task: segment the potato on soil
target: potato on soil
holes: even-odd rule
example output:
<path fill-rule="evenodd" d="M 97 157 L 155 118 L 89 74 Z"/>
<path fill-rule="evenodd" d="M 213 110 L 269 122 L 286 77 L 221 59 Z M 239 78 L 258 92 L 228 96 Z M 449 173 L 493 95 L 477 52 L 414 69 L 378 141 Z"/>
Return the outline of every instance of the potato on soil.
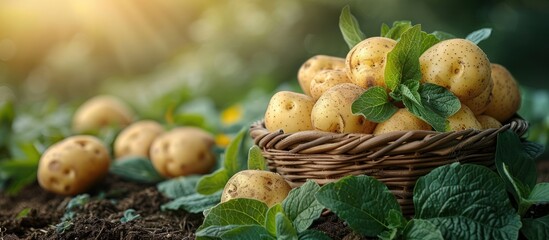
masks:
<path fill-rule="evenodd" d="M 466 105 L 462 104 L 460 110 L 453 115 L 448 118 L 449 124 L 449 131 L 459 131 L 469 129 L 474 129 L 481 130 L 482 128 L 481 124 L 480 124 L 473 113 Z"/>
<path fill-rule="evenodd" d="M 185 176 L 195 174 L 205 174 L 210 172 L 214 166 L 216 161 L 215 155 L 213 151 L 213 147 L 215 143 L 214 137 L 209 133 L 199 128 L 193 127 L 180 127 L 159 135 L 153 142 L 150 151 L 150 158 L 155 169 L 162 175 L 168 178 L 172 178 L 180 176 Z"/>
<path fill-rule="evenodd" d="M 267 171 L 255 170 L 244 170 L 237 173 L 231 177 L 225 186 L 221 198 L 221 202 L 225 202 L 237 198 L 246 198 L 255 199 L 263 202 L 270 207 L 282 202 L 287 196 L 291 188 L 289 184 L 279 174 Z"/>
<path fill-rule="evenodd" d="M 41 157 L 39 164 L 37 176 L 38 181 L 41 187 L 51 192 L 63 195 L 74 195 L 82 193 L 86 191 L 94 184 L 100 180 L 107 174 L 111 160 L 107 149 L 103 143 L 95 137 L 84 135 L 75 136 L 69 137 L 49 147 Z"/>
<path fill-rule="evenodd" d="M 346 83 L 350 83 L 346 72 L 342 70 L 323 70 L 316 74 L 310 84 L 310 95 L 315 101 L 326 91 L 330 88 L 339 84 Z"/>
<path fill-rule="evenodd" d="M 314 105 L 311 114 L 311 121 L 314 129 L 322 131 L 338 133 L 372 133 L 376 125 L 376 123 L 367 120 L 361 115 L 354 115 L 351 110 L 351 104 L 366 90 L 358 86 L 350 83 L 344 83 L 332 87 L 321 96 Z"/>
<path fill-rule="evenodd" d="M 439 42 L 428 49 L 419 58 L 423 82 L 436 84 L 444 87 L 448 89 L 462 102 L 470 100 L 482 94 L 489 87 L 491 79 L 490 62 L 485 53 L 475 44 L 469 40 L 461 39 L 452 39 Z"/>
<path fill-rule="evenodd" d="M 134 123 L 122 130 L 115 140 L 114 147 L 114 152 L 117 159 L 126 156 L 136 156 L 149 157 L 149 150 L 155 138 L 164 132 L 163 126 L 156 122 L 151 120 L 143 120 Z"/>
<path fill-rule="evenodd" d="M 429 124 L 420 119 L 408 111 L 407 109 L 401 108 L 392 116 L 387 120 L 383 122 L 377 124 L 373 134 L 379 134 L 396 131 L 415 130 L 430 130 L 433 128 Z"/>
<path fill-rule="evenodd" d="M 383 37 L 370 37 L 360 42 L 349 51 L 346 57 L 346 67 L 348 76 L 351 82 L 361 87 L 366 89 L 373 86 L 379 86 L 386 87 L 384 77 L 385 67 L 387 60 L 387 54 L 393 49 L 396 44 L 396 41 L 392 39 Z"/>
<path fill-rule="evenodd" d="M 265 125 L 268 130 L 272 132 L 282 129 L 286 133 L 291 133 L 300 131 L 311 130 L 313 129 L 311 122 L 311 112 L 315 102 L 312 98 L 306 95 L 288 91 L 281 91 L 273 95 L 268 105 L 265 115 Z"/>
<path fill-rule="evenodd" d="M 521 104 L 521 97 L 519 88 L 517 82 L 508 70 L 500 64 L 491 64 L 492 78 L 494 85 L 492 92 L 492 100 L 483 114 L 491 116 L 503 123 L 510 119 L 518 110 Z"/>
<path fill-rule="evenodd" d="M 303 91 L 306 95 L 311 96 L 310 91 L 310 84 L 314 77 L 317 73 L 323 70 L 345 70 L 345 59 L 337 57 L 332 56 L 320 55 L 316 55 L 304 62 L 298 71 L 298 81 Z"/>
<path fill-rule="evenodd" d="M 73 117 L 72 127 L 75 132 L 86 132 L 95 131 L 108 126 L 116 125 L 124 127 L 130 124 L 133 120 L 133 112 L 124 102 L 112 96 L 105 95 L 101 95 L 89 99 L 78 108 Z"/>
<path fill-rule="evenodd" d="M 477 117 L 477 121 L 478 120 L 482 127 L 482 129 L 499 128 L 503 127 L 502 126 L 502 125 L 499 121 L 492 117 L 488 115 L 480 115 L 478 116 Z"/>

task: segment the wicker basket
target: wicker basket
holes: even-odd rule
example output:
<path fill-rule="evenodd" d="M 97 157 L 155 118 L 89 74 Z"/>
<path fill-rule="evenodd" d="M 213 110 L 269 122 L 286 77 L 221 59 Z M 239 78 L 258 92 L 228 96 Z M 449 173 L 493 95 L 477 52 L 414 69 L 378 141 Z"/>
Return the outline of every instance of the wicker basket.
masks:
<path fill-rule="evenodd" d="M 528 128 L 528 122 L 516 116 L 508 123 L 498 129 L 490 129 L 481 131 L 472 129 L 454 132 L 414 131 L 406 131 L 394 132 L 378 135 L 366 134 L 339 134 L 317 131 L 306 131 L 288 134 L 281 131 L 269 132 L 262 121 L 257 122 L 251 125 L 250 134 L 254 141 L 262 150 L 271 171 L 281 174 L 292 187 L 301 186 L 308 178 L 322 185 L 331 182 L 336 181 L 344 176 L 365 174 L 374 177 L 387 185 L 397 199 L 405 215 L 412 216 L 414 210 L 412 197 L 414 185 L 417 179 L 439 166 L 455 162 L 479 164 L 493 168 L 497 134 L 509 129 L 522 136 Z"/>

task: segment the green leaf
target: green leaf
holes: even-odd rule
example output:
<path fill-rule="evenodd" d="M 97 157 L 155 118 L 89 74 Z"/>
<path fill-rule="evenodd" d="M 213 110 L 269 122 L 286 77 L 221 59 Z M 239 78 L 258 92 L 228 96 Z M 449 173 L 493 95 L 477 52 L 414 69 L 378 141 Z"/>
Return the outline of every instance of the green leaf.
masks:
<path fill-rule="evenodd" d="M 398 109 L 398 108 L 391 103 L 388 99 L 388 95 L 385 89 L 379 86 L 375 86 L 368 89 L 359 97 L 354 101 L 351 107 L 353 114 L 361 114 L 367 119 L 374 122 L 382 122 L 390 118 Z"/>
<path fill-rule="evenodd" d="M 435 84 L 425 83 L 420 86 L 419 91 L 421 98 L 422 105 L 429 109 L 435 113 L 445 118 L 447 118 L 455 114 L 461 108 L 461 104 L 458 98 L 451 92 L 447 89 Z"/>
<path fill-rule="evenodd" d="M 203 176 L 198 182 L 196 187 L 196 191 L 201 194 L 208 195 L 212 194 L 218 191 L 223 189 L 230 177 L 229 176 L 226 169 L 222 168 L 220 169 L 219 169 L 213 173 Z"/>
<path fill-rule="evenodd" d="M 390 28 L 386 23 L 382 23 L 381 29 L 381 33 L 380 36 L 386 36 L 390 29 Z"/>
<path fill-rule="evenodd" d="M 280 203 L 273 206 L 267 211 L 265 223 L 264 225 L 267 230 L 272 236 L 276 236 L 277 227 L 276 224 L 276 217 L 278 213 L 284 213 L 284 209 Z"/>
<path fill-rule="evenodd" d="M 21 219 L 27 217 L 30 212 L 31 212 L 32 208 L 28 207 L 27 207 L 23 209 L 16 215 L 16 219 Z"/>
<path fill-rule="evenodd" d="M 298 234 L 298 239 L 301 240 L 331 240 L 331 238 L 324 233 L 319 231 L 313 230 L 307 230 Z"/>
<path fill-rule="evenodd" d="M 230 230 L 221 235 L 221 239 L 226 240 L 274 240 L 275 238 L 270 235 L 264 227 L 256 225 L 246 225 L 244 226 L 240 226 L 236 228 Z"/>
<path fill-rule="evenodd" d="M 547 215 L 540 218 L 532 219 L 523 219 L 522 224 L 523 222 L 523 225 L 521 231 L 526 237 L 527 239 L 532 240 L 540 240 L 549 239 L 549 215 Z"/>
<path fill-rule="evenodd" d="M 430 222 L 426 220 L 418 219 L 412 219 L 406 226 L 403 232 L 403 239 L 410 240 L 444 240 L 442 233 L 438 230 L 436 226 Z"/>
<path fill-rule="evenodd" d="M 452 34 L 446 32 L 440 31 L 435 31 L 430 34 L 434 36 L 440 41 L 447 40 L 449 39 L 453 39 L 457 37 L 456 36 Z"/>
<path fill-rule="evenodd" d="M 121 223 L 124 223 L 132 221 L 140 217 L 140 215 L 136 213 L 137 212 L 133 209 L 126 209 L 128 210 L 124 211 L 124 215 L 123 216 L 120 220 Z"/>
<path fill-rule="evenodd" d="M 196 193 L 196 187 L 197 183 L 201 176 L 197 175 L 193 175 L 191 176 L 187 176 L 179 177 L 164 181 L 157 184 L 157 188 L 159 192 L 160 192 L 165 196 L 171 199 L 175 199 L 181 197 L 190 195 Z"/>
<path fill-rule="evenodd" d="M 267 170 L 267 164 L 265 158 L 263 157 L 261 149 L 256 145 L 254 145 L 249 149 L 248 158 L 248 169 L 257 170 Z"/>
<path fill-rule="evenodd" d="M 0 162 L 0 171 L 8 180 L 8 185 L 5 190 L 8 195 L 12 195 L 16 194 L 24 187 L 32 183 L 36 180 L 38 165 L 38 159 L 34 159 L 18 159 L 3 161 Z"/>
<path fill-rule="evenodd" d="M 297 232 L 292 223 L 284 214 L 283 212 L 280 212 L 276 214 L 276 235 L 278 240 L 297 240 L 298 238 Z"/>
<path fill-rule="evenodd" d="M 406 98 L 410 101 L 417 105 L 422 105 L 421 101 L 421 97 L 418 91 L 416 89 L 415 91 L 411 89 L 406 85 L 405 84 L 401 84 L 400 86 L 399 84 L 400 90 L 401 95 Z"/>
<path fill-rule="evenodd" d="M 476 44 L 477 44 L 486 39 L 490 37 L 492 30 L 491 28 L 483 28 L 469 34 L 466 38 L 468 40 Z"/>
<path fill-rule="evenodd" d="M 428 174 L 419 178 L 414 189 L 414 195 L 413 200 L 415 208 L 415 218 L 427 220 L 437 226 L 445 238 L 452 239 L 517 239 L 519 230 L 521 225 L 520 218 L 512 207 L 505 190 L 505 186 L 500 177 L 488 168 L 478 165 L 456 163 L 436 168 Z"/>
<path fill-rule="evenodd" d="M 384 34 L 382 30 L 382 35 L 380 36 L 390 38 L 395 40 L 399 40 L 404 32 L 405 32 L 411 28 L 412 28 L 412 25 L 410 21 L 394 21 L 393 24 L 392 28 L 388 29 Z"/>
<path fill-rule="evenodd" d="M 222 235 L 231 230 L 242 227 L 247 226 L 258 226 L 256 225 L 226 225 L 222 226 L 212 225 L 196 231 L 195 234 L 198 240 L 199 239 L 212 239 L 221 238 Z"/>
<path fill-rule="evenodd" d="M 387 229 L 386 215 L 391 209 L 400 210 L 400 206 L 395 197 L 388 189 L 386 185 L 371 177 L 363 175 L 364 176 L 349 176 L 341 179 L 336 182 L 327 184 L 320 189 L 316 195 L 317 200 L 326 207 L 333 211 L 337 216 L 346 221 L 353 230 L 363 235 L 374 237 Z"/>
<path fill-rule="evenodd" d="M 533 189 L 531 191 L 529 196 L 528 197 L 528 201 L 529 201 L 534 204 L 544 204 L 549 202 L 549 183 L 545 182 L 541 183 L 539 183 L 535 185 Z"/>
<path fill-rule="evenodd" d="M 125 179 L 136 182 L 145 183 L 156 183 L 165 179 L 156 171 L 151 162 L 148 158 L 135 156 L 130 156 L 115 160 L 111 165 L 109 170 L 112 174 L 117 175 Z"/>
<path fill-rule="evenodd" d="M 242 225 L 259 225 L 263 226 L 268 208 L 266 204 L 258 200 L 243 198 L 238 198 L 236 199 L 232 199 L 226 202 L 219 204 L 211 209 L 205 218 L 202 225 L 197 230 L 197 232 L 210 226 Z"/>
<path fill-rule="evenodd" d="M 399 210 L 394 209 L 390 209 L 387 216 L 386 221 L 388 223 L 388 227 L 390 228 L 394 228 L 399 229 L 403 228 L 407 225 L 407 221 L 403 215 L 403 213 Z"/>
<path fill-rule="evenodd" d="M 219 203 L 221 199 L 221 191 L 210 195 L 204 195 L 196 193 L 190 195 L 182 196 L 174 200 L 164 204 L 160 207 L 162 211 L 171 210 L 184 210 L 191 213 L 199 213 L 205 210 L 213 207 Z"/>
<path fill-rule="evenodd" d="M 339 20 L 339 27 L 345 41 L 350 49 L 363 40 L 365 37 L 364 33 L 360 29 L 357 19 L 350 13 L 350 8 L 347 4 L 342 10 Z"/>
<path fill-rule="evenodd" d="M 537 181 L 537 174 L 535 161 L 532 156 L 537 155 L 531 152 L 527 152 L 527 150 L 532 148 L 525 148 L 523 143 L 517 134 L 509 130 L 498 133 L 497 140 L 495 158 L 496 166 L 498 171 L 501 176 L 505 176 L 503 169 L 503 163 L 509 166 L 510 175 L 518 180 L 523 184 L 531 189 L 534 188 Z M 517 193 L 512 190 L 512 185 L 508 178 L 504 178 L 507 188 L 516 195 Z"/>
<path fill-rule="evenodd" d="M 283 209 L 287 216 L 292 222 L 298 232 L 302 232 L 309 228 L 313 221 L 317 219 L 321 214 L 324 207 L 315 197 L 315 195 L 321 187 L 315 182 L 307 179 L 307 182 L 301 186 L 297 188 L 291 190 L 286 198 L 282 203 Z"/>
<path fill-rule="evenodd" d="M 522 217 L 530 207 L 532 204 L 525 199 L 530 195 L 530 187 L 526 186 L 519 180 L 513 177 L 510 172 L 508 165 L 503 163 L 503 176 L 501 176 L 505 182 L 506 179 L 511 186 L 506 186 L 513 194 L 518 204 L 518 208 L 517 213 Z"/>
<path fill-rule="evenodd" d="M 239 158 L 239 153 L 244 150 L 241 148 L 244 146 L 243 141 L 247 135 L 248 127 L 243 127 L 234 138 L 228 145 L 225 152 L 224 167 L 227 171 L 229 178 L 236 173 L 242 170 L 245 170 L 247 166 L 247 159 Z"/>
<path fill-rule="evenodd" d="M 413 114 L 424 121 L 431 125 L 436 131 L 443 132 L 447 131 L 449 127 L 447 119 L 435 113 L 431 110 L 422 105 L 415 104 L 414 102 L 407 98 L 402 100 L 406 108 Z"/>
<path fill-rule="evenodd" d="M 380 233 L 377 237 L 381 240 L 392 240 L 397 239 L 398 235 L 398 229 L 394 228 L 390 228 Z"/>

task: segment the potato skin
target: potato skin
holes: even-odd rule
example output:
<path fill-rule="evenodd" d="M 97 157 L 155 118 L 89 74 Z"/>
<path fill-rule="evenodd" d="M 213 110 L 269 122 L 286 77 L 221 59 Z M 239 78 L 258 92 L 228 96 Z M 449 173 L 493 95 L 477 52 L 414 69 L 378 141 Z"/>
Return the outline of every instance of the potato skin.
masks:
<path fill-rule="evenodd" d="M 222 194 L 221 201 L 222 203 L 236 198 L 249 198 L 258 200 L 263 202 L 270 207 L 282 202 L 287 196 L 292 187 L 285 181 L 283 177 L 278 174 L 269 171 L 253 170 L 244 170 L 237 173 L 231 177 L 225 186 Z"/>
<path fill-rule="evenodd" d="M 491 67 L 492 75 L 492 79 L 494 83 L 494 86 L 492 90 L 492 101 L 488 105 L 484 114 L 491 116 L 498 120 L 499 122 L 503 123 L 510 119 L 518 110 L 521 104 L 521 94 L 517 83 L 512 75 L 504 66 L 497 64 L 492 64 Z"/>
<path fill-rule="evenodd" d="M 478 96 L 468 100 L 462 102 L 462 105 L 463 104 L 467 105 L 472 112 L 476 115 L 479 115 L 486 111 L 492 98 L 492 94 L 493 86 L 494 86 L 493 81 L 490 81 L 490 83 L 488 87 L 479 95 Z"/>
<path fill-rule="evenodd" d="M 165 177 L 170 178 L 195 174 L 205 174 L 210 172 L 215 165 L 216 159 L 213 149 L 215 142 L 214 137 L 209 133 L 199 128 L 193 127 L 181 127 L 175 128 L 168 132 L 163 133 L 154 140 L 151 146 L 150 153 L 150 157 L 154 167 L 159 173 Z"/>
<path fill-rule="evenodd" d="M 482 129 L 499 128 L 503 127 L 502 126 L 502 125 L 499 121 L 492 117 L 488 115 L 478 115 L 480 116 L 476 116 L 478 120 L 482 127 Z"/>
<path fill-rule="evenodd" d="M 304 62 L 298 71 L 298 81 L 300 85 L 302 90 L 306 95 L 311 96 L 310 91 L 310 84 L 316 74 L 322 70 L 345 70 L 345 59 L 337 57 L 324 55 L 317 55 L 310 58 Z"/>
<path fill-rule="evenodd" d="M 90 99 L 85 102 L 78 108 L 73 117 L 72 127 L 74 131 L 80 133 L 94 131 L 112 125 L 117 125 L 124 127 L 130 124 L 133 120 L 133 113 L 125 103 L 113 96 L 104 95 L 100 95 Z"/>
<path fill-rule="evenodd" d="M 350 83 L 344 83 L 332 87 L 321 96 L 314 105 L 311 114 L 311 121 L 314 129 L 322 131 L 338 133 L 372 133 L 376 125 L 376 123 L 367 120 L 361 115 L 354 115 L 351 110 L 351 104 L 366 90 L 358 86 Z"/>
<path fill-rule="evenodd" d="M 350 83 L 346 72 L 341 70 L 322 70 L 314 76 L 310 84 L 310 95 L 315 101 L 326 91 L 330 88 L 339 84 L 346 83 Z"/>
<path fill-rule="evenodd" d="M 440 42 L 427 49 L 419 58 L 423 82 L 436 84 L 447 88 L 463 102 L 474 98 L 482 94 L 489 85 L 491 80 L 490 63 L 485 53 L 475 44 L 470 41 L 463 39 L 448 39 Z"/>
<path fill-rule="evenodd" d="M 312 98 L 304 94 L 287 91 L 281 91 L 273 95 L 268 105 L 265 115 L 265 125 L 268 130 L 272 132 L 282 129 L 286 133 L 292 133 L 300 131 L 311 130 L 313 129 L 311 122 L 311 112 L 315 102 Z"/>
<path fill-rule="evenodd" d="M 150 120 L 142 120 L 132 124 L 121 131 L 117 137 L 114 143 L 114 152 L 117 159 L 118 159 L 124 156 L 136 156 L 149 157 L 149 150 L 155 138 L 164 132 L 164 128 L 158 123 L 154 121 Z"/>
<path fill-rule="evenodd" d="M 430 130 L 433 128 L 429 124 L 420 119 L 408 111 L 407 109 L 401 108 L 392 116 L 387 120 L 383 122 L 377 124 L 373 134 L 381 134 L 389 132 L 397 131 L 416 130 Z"/>
<path fill-rule="evenodd" d="M 95 137 L 84 135 L 80 135 L 67 138 L 49 147 L 41 157 L 38 168 L 37 177 L 39 183 L 42 188 L 51 192 L 63 195 L 76 195 L 84 192 L 101 179 L 107 174 L 111 160 L 107 149 L 103 143 Z"/>
<path fill-rule="evenodd" d="M 462 104 L 460 110 L 453 115 L 448 118 L 449 124 L 449 131 L 459 131 L 469 129 L 474 129 L 481 130 L 482 128 L 481 124 L 478 121 L 473 113 L 466 105 Z"/>
<path fill-rule="evenodd" d="M 378 86 L 386 87 L 384 77 L 385 67 L 387 60 L 387 54 L 393 49 L 396 44 L 396 41 L 392 39 L 383 37 L 371 37 L 362 41 L 352 48 L 347 54 L 345 62 L 348 76 L 351 82 L 363 88 L 368 89 L 369 87 Z"/>

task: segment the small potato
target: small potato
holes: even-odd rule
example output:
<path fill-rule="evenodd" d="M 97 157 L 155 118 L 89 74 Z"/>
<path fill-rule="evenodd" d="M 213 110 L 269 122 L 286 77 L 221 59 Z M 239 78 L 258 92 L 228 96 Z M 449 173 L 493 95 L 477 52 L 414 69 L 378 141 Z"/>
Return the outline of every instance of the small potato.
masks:
<path fill-rule="evenodd" d="M 376 125 L 376 123 L 367 120 L 361 115 L 354 115 L 351 110 L 351 104 L 366 90 L 358 86 L 350 83 L 344 83 L 332 87 L 321 96 L 314 105 L 311 114 L 311 121 L 314 129 L 322 131 L 338 133 L 372 133 Z"/>
<path fill-rule="evenodd" d="M 315 102 L 312 98 L 306 95 L 288 91 L 282 91 L 276 93 L 271 99 L 268 105 L 265 115 L 265 125 L 268 130 L 272 132 L 282 129 L 286 133 L 292 133 L 300 131 L 311 130 L 313 129 L 311 122 L 311 111 Z"/>
<path fill-rule="evenodd" d="M 449 131 L 459 131 L 469 129 L 474 129 L 481 130 L 482 128 L 481 124 L 478 121 L 473 113 L 466 105 L 462 104 L 460 110 L 453 115 L 448 118 L 449 124 Z"/>
<path fill-rule="evenodd" d="M 150 151 L 150 155 L 153 166 L 160 174 L 168 178 L 198 174 L 205 174 L 210 172 L 214 166 L 216 161 L 215 155 L 213 152 L 213 147 L 215 143 L 214 137 L 209 133 L 199 128 L 193 127 L 180 127 L 174 129 L 159 136 L 153 141 Z"/>
<path fill-rule="evenodd" d="M 129 125 L 133 120 L 133 113 L 126 104 L 113 96 L 101 95 L 102 96 L 97 96 L 90 99 L 81 105 L 74 114 L 72 125 L 74 132 L 86 132 L 95 131 L 111 125 L 118 125 L 123 127 Z"/>
<path fill-rule="evenodd" d="M 237 198 L 246 198 L 255 199 L 263 202 L 270 207 L 282 202 L 287 196 L 291 188 L 284 178 L 278 174 L 269 171 L 253 170 L 244 170 L 237 173 L 231 177 L 225 186 L 221 198 L 221 202 L 225 202 Z"/>
<path fill-rule="evenodd" d="M 444 87 L 448 89 L 462 102 L 472 99 L 482 94 L 489 87 L 491 79 L 490 66 L 490 62 L 484 52 L 475 44 L 469 40 L 461 39 L 450 39 L 439 42 L 428 49 L 421 55 L 419 59 L 423 82 L 436 84 Z"/>
<path fill-rule="evenodd" d="M 148 120 L 143 120 L 134 123 L 124 129 L 120 133 L 117 137 L 114 143 L 114 152 L 117 159 L 126 156 L 138 156 L 149 157 L 149 150 L 151 146 L 154 139 L 158 136 L 164 132 L 164 128 L 158 123 L 154 121 Z"/>
<path fill-rule="evenodd" d="M 94 184 L 100 180 L 107 174 L 111 160 L 106 147 L 100 140 L 92 136 L 80 135 L 69 137 L 49 147 L 41 157 L 38 169 L 37 178 L 40 185 L 44 189 L 58 194 L 67 195 L 74 195 L 82 193 L 86 191 Z"/>
<path fill-rule="evenodd" d="M 483 130 L 484 129 L 497 128 L 501 128 L 502 126 L 502 125 L 499 121 L 492 117 L 488 115 L 480 115 L 476 117 L 480 124 L 481 124 Z"/>
<path fill-rule="evenodd" d="M 347 76 L 346 72 L 341 70 L 322 70 L 314 76 L 310 84 L 310 95 L 315 101 L 326 91 L 330 88 L 336 85 L 343 83 L 349 83 L 350 81 Z"/>
<path fill-rule="evenodd" d="M 392 116 L 387 120 L 383 122 L 377 124 L 373 134 L 379 134 L 396 131 L 415 130 L 430 130 L 433 128 L 429 124 L 420 119 L 408 111 L 407 109 L 401 108 Z"/>
<path fill-rule="evenodd" d="M 337 57 L 331 56 L 321 55 L 317 55 L 312 57 L 302 64 L 298 72 L 298 81 L 303 91 L 306 95 L 311 96 L 310 91 L 310 84 L 316 74 L 322 70 L 345 70 L 345 59 Z"/>
<path fill-rule="evenodd" d="M 476 115 L 479 115 L 483 113 L 487 109 L 489 104 L 491 101 L 492 97 L 493 81 L 490 81 L 489 87 L 486 88 L 484 92 L 477 96 L 469 100 L 463 101 L 462 103 L 468 106 L 472 112 Z"/>
<path fill-rule="evenodd" d="M 384 79 L 385 65 L 387 61 L 387 54 L 393 49 L 396 44 L 396 41 L 392 39 L 383 37 L 370 37 L 360 42 L 349 51 L 346 57 L 346 67 L 348 76 L 351 82 L 363 88 L 367 89 L 374 86 L 380 86 L 385 87 L 385 79 Z"/>
<path fill-rule="evenodd" d="M 492 100 L 483 114 L 491 116 L 503 123 L 510 119 L 518 110 L 521 104 L 521 97 L 518 85 L 515 79 L 507 69 L 501 65 L 497 64 L 491 64 L 492 78 L 494 85 L 492 92 Z"/>

